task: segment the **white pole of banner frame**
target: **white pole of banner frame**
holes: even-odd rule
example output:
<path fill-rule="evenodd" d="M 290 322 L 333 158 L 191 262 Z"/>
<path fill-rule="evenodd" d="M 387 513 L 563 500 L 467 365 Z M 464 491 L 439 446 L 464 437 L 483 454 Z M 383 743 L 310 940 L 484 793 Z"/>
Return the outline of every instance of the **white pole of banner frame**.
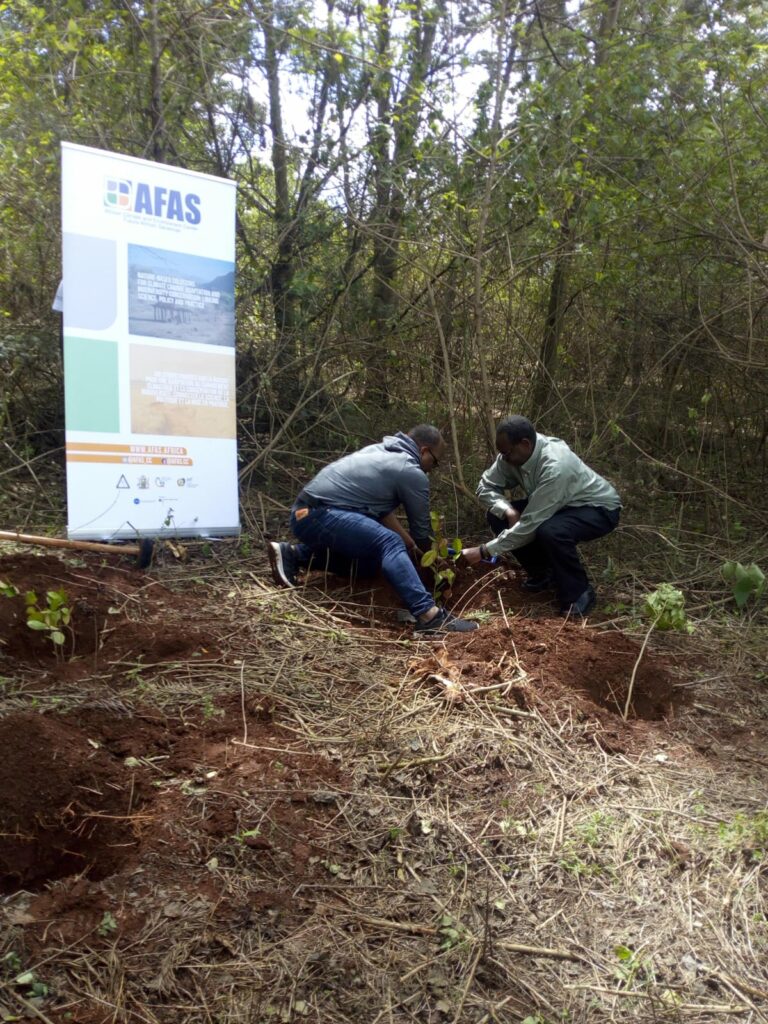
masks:
<path fill-rule="evenodd" d="M 239 532 L 236 436 L 234 283 L 235 277 L 235 185 L 227 180 L 113 153 L 62 143 L 63 305 L 68 536 L 77 540 L 233 535 Z"/>

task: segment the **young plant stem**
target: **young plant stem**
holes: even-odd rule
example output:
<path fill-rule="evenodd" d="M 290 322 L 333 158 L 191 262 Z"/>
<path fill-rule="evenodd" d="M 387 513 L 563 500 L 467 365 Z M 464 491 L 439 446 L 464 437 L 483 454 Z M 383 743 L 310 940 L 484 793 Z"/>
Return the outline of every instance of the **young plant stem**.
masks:
<path fill-rule="evenodd" d="M 623 721 L 627 720 L 633 692 L 636 675 L 642 658 L 650 637 L 657 623 L 653 620 L 645 636 L 637 659 L 634 665 L 630 680 L 624 708 L 622 715 Z"/>

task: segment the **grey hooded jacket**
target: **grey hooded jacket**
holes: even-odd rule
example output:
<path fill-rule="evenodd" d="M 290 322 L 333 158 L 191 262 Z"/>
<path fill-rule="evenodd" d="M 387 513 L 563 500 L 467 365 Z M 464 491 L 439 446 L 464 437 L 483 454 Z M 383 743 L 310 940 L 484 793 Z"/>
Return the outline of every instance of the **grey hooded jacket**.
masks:
<path fill-rule="evenodd" d="M 386 436 L 381 443 L 369 445 L 326 466 L 306 485 L 299 496 L 299 502 L 305 500 L 314 507 L 323 506 L 357 512 L 379 520 L 402 505 L 407 515 L 409 531 L 419 547 L 431 536 L 429 480 L 420 463 L 420 449 L 416 442 L 399 431 L 395 436 Z"/>

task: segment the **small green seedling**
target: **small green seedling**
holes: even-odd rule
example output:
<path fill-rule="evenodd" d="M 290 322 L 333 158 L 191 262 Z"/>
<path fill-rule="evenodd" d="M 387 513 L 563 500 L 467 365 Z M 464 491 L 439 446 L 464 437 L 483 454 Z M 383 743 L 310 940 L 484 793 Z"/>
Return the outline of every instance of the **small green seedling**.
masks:
<path fill-rule="evenodd" d="M 626 720 L 629 713 L 636 674 L 641 659 L 653 631 L 677 630 L 692 633 L 695 627 L 688 619 L 685 610 L 685 600 L 683 592 L 668 583 L 664 583 L 644 598 L 643 611 L 650 620 L 650 624 L 644 639 L 630 679 L 622 717 Z"/>
<path fill-rule="evenodd" d="M 21 961 L 18 955 L 15 951 L 11 950 L 4 955 L 0 960 L 0 966 L 3 968 L 15 973 L 19 971 L 21 967 Z"/>
<path fill-rule="evenodd" d="M 652 628 L 663 631 L 670 630 L 678 630 L 690 633 L 694 632 L 694 626 L 688 621 L 685 609 L 685 599 L 682 591 L 665 582 L 645 598 L 643 609 L 646 615 L 651 621 Z"/>
<path fill-rule="evenodd" d="M 71 612 L 66 603 L 68 598 L 64 589 L 57 591 L 47 591 L 46 596 L 46 605 L 42 606 L 35 591 L 28 591 L 25 595 L 27 625 L 30 629 L 47 633 L 55 649 L 61 648 L 67 639 L 62 629 L 69 626 L 71 619 Z"/>
<path fill-rule="evenodd" d="M 751 817 L 742 813 L 737 813 L 731 822 L 721 822 L 718 828 L 719 839 L 725 848 L 729 850 L 740 850 L 747 863 L 762 863 L 768 854 L 768 811 L 758 811 Z"/>
<path fill-rule="evenodd" d="M 257 827 L 251 829 L 245 830 L 238 833 L 234 836 L 235 841 L 242 844 L 246 844 L 248 839 L 254 839 L 260 836 L 261 830 Z"/>
<path fill-rule="evenodd" d="M 456 562 L 461 554 L 463 545 L 459 538 L 455 538 L 449 543 L 444 534 L 441 514 L 434 511 L 429 514 L 433 533 L 431 547 L 422 555 L 421 562 L 422 567 L 431 568 L 434 576 L 433 595 L 436 600 L 445 583 L 451 586 L 455 578 L 455 572 L 450 566 L 444 567 L 439 564 L 448 561 Z"/>
<path fill-rule="evenodd" d="M 98 928 L 98 934 L 103 937 L 107 937 L 111 935 L 117 930 L 118 926 L 116 919 L 111 912 L 107 910 L 104 913 L 100 924 Z"/>
<path fill-rule="evenodd" d="M 30 996 L 34 998 L 45 998 L 49 993 L 49 988 L 47 984 L 38 980 L 37 976 L 34 971 L 25 971 L 15 977 L 15 986 L 22 988 L 27 989 Z"/>
<path fill-rule="evenodd" d="M 653 980 L 653 970 L 650 961 L 642 960 L 639 953 L 624 945 L 617 945 L 614 950 L 618 963 L 614 970 L 615 978 L 627 989 L 645 986 Z"/>
<path fill-rule="evenodd" d="M 19 591 L 14 585 L 5 583 L 4 581 L 0 580 L 0 594 L 6 597 L 11 598 L 19 595 Z"/>
<path fill-rule="evenodd" d="M 738 608 L 743 609 L 751 596 L 757 601 L 761 596 L 765 588 L 765 574 L 754 562 L 747 565 L 733 561 L 727 561 L 721 568 L 721 573 L 724 579 L 731 587 L 733 596 Z"/>
<path fill-rule="evenodd" d="M 451 949 L 460 943 L 464 937 L 464 930 L 461 924 L 453 918 L 450 914 L 446 913 L 441 916 L 439 929 L 438 929 L 441 940 L 440 947 L 443 951 Z"/>

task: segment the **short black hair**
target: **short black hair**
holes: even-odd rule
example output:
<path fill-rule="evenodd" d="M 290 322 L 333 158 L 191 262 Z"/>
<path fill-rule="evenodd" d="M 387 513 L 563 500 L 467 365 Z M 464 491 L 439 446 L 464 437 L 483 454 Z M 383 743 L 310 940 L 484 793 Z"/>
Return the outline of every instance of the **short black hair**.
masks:
<path fill-rule="evenodd" d="M 531 421 L 520 415 L 512 415 L 500 421 L 496 429 L 496 435 L 504 434 L 511 444 L 516 444 L 526 439 L 530 440 L 535 446 L 536 436 L 536 431 Z"/>
<path fill-rule="evenodd" d="M 443 440 L 442 434 L 438 428 L 432 425 L 425 424 L 421 424 L 411 428 L 408 432 L 408 436 L 412 439 L 419 445 L 427 447 L 434 447 L 440 444 Z"/>

